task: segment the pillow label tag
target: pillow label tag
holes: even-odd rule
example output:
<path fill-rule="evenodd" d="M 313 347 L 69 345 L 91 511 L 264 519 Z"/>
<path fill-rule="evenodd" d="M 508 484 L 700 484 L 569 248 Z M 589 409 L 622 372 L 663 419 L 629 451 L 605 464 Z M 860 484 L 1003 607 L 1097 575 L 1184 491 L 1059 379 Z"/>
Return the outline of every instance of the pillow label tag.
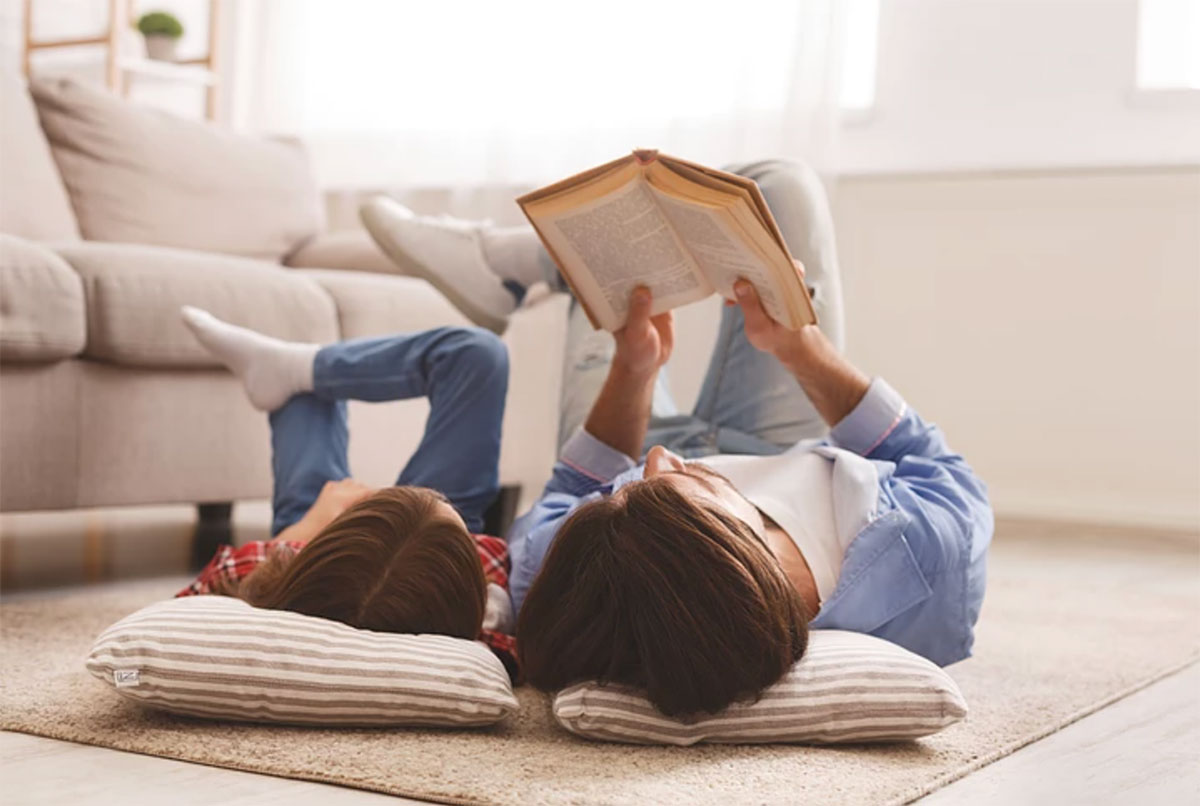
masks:
<path fill-rule="evenodd" d="M 128 669 L 124 670 L 118 669 L 113 671 L 114 684 L 117 688 L 130 687 L 135 687 L 140 685 L 140 669 Z"/>

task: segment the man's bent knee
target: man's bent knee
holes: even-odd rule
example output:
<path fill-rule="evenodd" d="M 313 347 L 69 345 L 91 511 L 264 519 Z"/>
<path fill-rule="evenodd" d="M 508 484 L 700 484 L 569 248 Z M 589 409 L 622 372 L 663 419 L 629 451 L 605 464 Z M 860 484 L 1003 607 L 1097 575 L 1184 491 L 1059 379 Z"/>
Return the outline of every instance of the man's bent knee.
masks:
<path fill-rule="evenodd" d="M 824 206 L 825 188 L 818 174 L 806 163 L 800 160 L 782 159 L 770 159 L 750 165 L 744 175 L 755 180 L 765 194 L 775 192 L 792 194 L 795 199 L 804 201 L 809 208 L 817 204 Z"/>

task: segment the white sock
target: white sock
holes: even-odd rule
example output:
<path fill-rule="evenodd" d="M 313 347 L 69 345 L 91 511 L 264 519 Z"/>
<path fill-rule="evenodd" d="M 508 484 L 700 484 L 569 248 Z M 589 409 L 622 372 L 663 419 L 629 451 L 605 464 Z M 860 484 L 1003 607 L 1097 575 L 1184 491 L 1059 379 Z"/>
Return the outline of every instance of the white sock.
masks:
<path fill-rule="evenodd" d="M 313 390 L 313 363 L 321 345 L 285 341 L 225 322 L 198 308 L 184 306 L 181 310 L 182 319 L 203 346 L 242 380 L 252 405 L 261 410 L 272 411 L 281 407 L 295 394 Z"/>
<path fill-rule="evenodd" d="M 542 244 L 533 229 L 528 225 L 515 227 L 481 227 L 480 234 L 483 251 L 490 268 L 502 279 L 514 281 L 526 289 L 545 279 L 539 255 Z"/>

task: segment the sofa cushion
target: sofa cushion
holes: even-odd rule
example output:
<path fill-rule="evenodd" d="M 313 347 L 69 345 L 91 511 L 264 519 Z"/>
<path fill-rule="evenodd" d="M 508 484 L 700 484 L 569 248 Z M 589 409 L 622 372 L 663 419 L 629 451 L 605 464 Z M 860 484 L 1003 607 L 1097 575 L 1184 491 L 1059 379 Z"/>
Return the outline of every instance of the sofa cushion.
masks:
<path fill-rule="evenodd" d="M 142 243 L 229 253 L 278 261 L 319 230 L 323 223 L 320 202 L 304 149 L 296 142 L 249 137 L 124 101 L 68 79 L 33 79 L 30 89 L 84 237 L 90 240 Z"/>
<path fill-rule="evenodd" d="M 79 232 L 67 195 L 24 81 L 12 70 L 0 68 L 0 156 L 0 231 L 35 240 L 61 240 L 78 239 Z"/>
<path fill-rule="evenodd" d="M 54 361 L 76 355 L 84 350 L 86 329 L 83 287 L 79 277 L 62 258 L 44 247 L 10 235 L 0 234 L 0 361 Z"/>
<path fill-rule="evenodd" d="M 229 322 L 284 339 L 320 343 L 336 341 L 339 337 L 337 314 L 331 299 L 316 283 L 278 265 L 224 255 L 130 244 L 80 243 L 54 247 L 82 278 L 87 308 L 87 356 L 133 366 L 182 367 L 218 365 L 181 322 L 179 310 L 182 305 L 198 306 Z"/>
<path fill-rule="evenodd" d="M 390 274 L 401 274 L 400 270 L 379 248 L 364 228 L 319 234 L 284 259 L 284 264 L 297 268 L 312 268 L 337 269 Z"/>
<path fill-rule="evenodd" d="M 444 297 L 424 280 L 405 276 L 383 276 L 375 274 L 324 269 L 295 269 L 292 273 L 316 282 L 329 294 L 337 308 L 343 339 L 379 336 L 444 326 L 470 326 L 470 322 Z"/>

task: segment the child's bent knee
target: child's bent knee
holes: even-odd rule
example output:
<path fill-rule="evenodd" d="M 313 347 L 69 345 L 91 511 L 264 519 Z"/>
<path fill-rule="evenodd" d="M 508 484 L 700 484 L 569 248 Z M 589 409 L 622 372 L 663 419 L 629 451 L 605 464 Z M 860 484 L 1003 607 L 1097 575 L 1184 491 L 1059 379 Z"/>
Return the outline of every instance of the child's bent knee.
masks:
<path fill-rule="evenodd" d="M 453 333 L 456 359 L 481 372 L 507 372 L 509 362 L 507 348 L 503 341 L 495 334 L 482 328 L 467 327 L 456 329 Z"/>

